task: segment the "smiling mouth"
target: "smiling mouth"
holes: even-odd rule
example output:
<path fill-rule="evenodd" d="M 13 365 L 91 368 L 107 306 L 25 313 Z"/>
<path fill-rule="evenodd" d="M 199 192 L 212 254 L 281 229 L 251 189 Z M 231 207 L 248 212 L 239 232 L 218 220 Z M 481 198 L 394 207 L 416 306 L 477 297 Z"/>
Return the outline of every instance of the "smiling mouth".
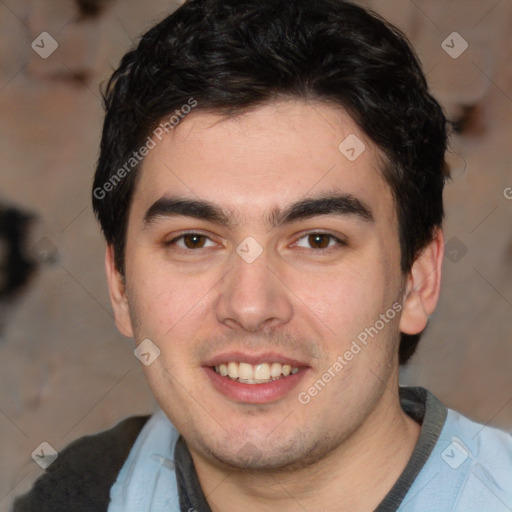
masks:
<path fill-rule="evenodd" d="M 271 363 L 262 363 L 254 365 L 248 363 L 231 361 L 215 366 L 211 367 L 217 374 L 237 382 L 248 384 L 262 384 L 285 378 L 298 372 L 299 368 L 286 364 L 282 364 L 277 362 Z"/>

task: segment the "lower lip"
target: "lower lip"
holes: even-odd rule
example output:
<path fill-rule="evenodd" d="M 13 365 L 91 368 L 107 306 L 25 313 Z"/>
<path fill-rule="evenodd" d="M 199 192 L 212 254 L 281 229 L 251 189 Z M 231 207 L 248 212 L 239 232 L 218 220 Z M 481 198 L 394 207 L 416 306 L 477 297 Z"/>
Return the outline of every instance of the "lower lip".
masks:
<path fill-rule="evenodd" d="M 204 369 L 216 390 L 234 401 L 245 403 L 262 404 L 276 401 L 284 396 L 297 386 L 307 372 L 308 368 L 302 368 L 296 373 L 267 383 L 257 384 L 250 384 L 242 383 L 220 375 L 211 368 L 205 366 Z"/>

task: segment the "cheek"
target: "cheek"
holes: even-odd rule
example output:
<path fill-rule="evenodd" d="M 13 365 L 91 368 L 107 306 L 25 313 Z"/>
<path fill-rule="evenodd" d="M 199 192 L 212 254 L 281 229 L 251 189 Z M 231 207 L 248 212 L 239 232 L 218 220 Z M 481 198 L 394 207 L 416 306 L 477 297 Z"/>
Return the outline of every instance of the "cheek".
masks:
<path fill-rule="evenodd" d="M 354 337 L 363 329 L 374 322 L 391 304 L 386 305 L 388 292 L 383 279 L 382 268 L 377 265 L 361 267 L 360 265 L 351 265 L 305 281 L 304 275 L 297 276 L 295 289 L 309 310 L 324 324 L 329 337 L 335 336 L 337 340 L 345 340 Z"/>
<path fill-rule="evenodd" d="M 133 260 L 131 268 L 133 285 L 131 307 L 135 309 L 136 316 L 140 320 L 139 335 L 146 337 L 153 337 L 157 340 L 163 340 L 170 336 L 176 338 L 176 334 L 185 331 L 190 333 L 190 327 L 203 318 L 205 314 L 205 309 L 210 299 L 210 294 L 215 292 L 215 284 L 217 280 L 205 274 L 200 276 L 180 273 L 176 269 L 152 262 L 149 257 Z"/>

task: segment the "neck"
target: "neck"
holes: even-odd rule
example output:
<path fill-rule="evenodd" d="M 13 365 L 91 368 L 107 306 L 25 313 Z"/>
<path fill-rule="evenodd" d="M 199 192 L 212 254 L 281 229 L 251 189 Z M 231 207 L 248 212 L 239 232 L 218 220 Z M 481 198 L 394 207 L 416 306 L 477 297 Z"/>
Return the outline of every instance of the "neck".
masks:
<path fill-rule="evenodd" d="M 420 426 L 402 411 L 398 396 L 398 383 L 395 388 L 386 390 L 378 405 L 361 426 L 352 436 L 325 457 L 306 467 L 292 471 L 245 471 L 228 470 L 219 467 L 191 449 L 191 454 L 203 490 L 213 512 L 232 512 L 241 510 L 274 511 L 278 508 L 280 512 L 303 510 L 346 511 L 355 512 L 373 510 L 388 493 L 404 469 L 413 451 L 419 435 Z"/>

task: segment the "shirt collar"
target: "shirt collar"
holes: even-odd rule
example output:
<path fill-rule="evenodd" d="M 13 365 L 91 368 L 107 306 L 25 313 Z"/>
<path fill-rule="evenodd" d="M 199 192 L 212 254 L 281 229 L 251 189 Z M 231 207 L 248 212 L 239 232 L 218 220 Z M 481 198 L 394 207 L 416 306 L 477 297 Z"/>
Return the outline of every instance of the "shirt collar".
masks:
<path fill-rule="evenodd" d="M 446 419 L 447 409 L 432 393 L 421 387 L 399 387 L 399 394 L 401 406 L 405 413 L 421 425 L 419 437 L 414 450 L 404 470 L 392 488 L 377 507 L 376 512 L 389 512 L 396 511 L 405 496 L 419 473 L 427 461 L 438 439 Z M 191 456 L 184 439 L 180 436 L 176 444 L 174 455 L 179 496 L 181 510 L 194 509 L 199 512 L 212 512 L 202 490 Z"/>

